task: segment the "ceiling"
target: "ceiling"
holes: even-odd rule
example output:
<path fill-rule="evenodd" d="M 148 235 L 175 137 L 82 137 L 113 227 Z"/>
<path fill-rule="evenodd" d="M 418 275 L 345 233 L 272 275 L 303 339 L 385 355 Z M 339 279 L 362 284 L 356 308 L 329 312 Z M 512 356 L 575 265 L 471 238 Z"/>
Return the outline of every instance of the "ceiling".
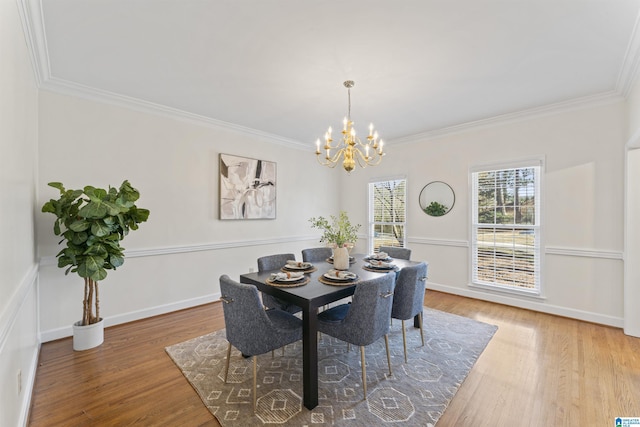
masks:
<path fill-rule="evenodd" d="M 342 83 L 348 79 L 356 81 L 351 93 L 353 121 L 361 134 L 372 121 L 387 143 L 496 117 L 567 102 L 581 102 L 595 97 L 624 96 L 635 75 L 638 56 L 635 27 L 640 7 L 638 0 L 460 0 L 456 1 L 302 0 L 20 0 L 26 5 L 39 53 L 41 83 L 45 88 L 80 92 L 158 108 L 272 136 L 313 148 L 328 126 L 339 127 L 347 111 L 347 92 Z"/>

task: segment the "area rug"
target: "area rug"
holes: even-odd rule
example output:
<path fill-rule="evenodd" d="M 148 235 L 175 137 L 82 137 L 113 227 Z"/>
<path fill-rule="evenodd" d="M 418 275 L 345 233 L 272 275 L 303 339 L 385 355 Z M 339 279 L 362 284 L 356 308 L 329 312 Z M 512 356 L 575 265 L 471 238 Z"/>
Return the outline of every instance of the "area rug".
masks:
<path fill-rule="evenodd" d="M 389 377 L 384 338 L 365 348 L 368 400 L 363 400 L 359 348 L 352 346 L 348 352 L 347 344 L 321 334 L 318 345 L 319 405 L 311 411 L 304 407 L 302 399 L 302 353 L 301 342 L 286 346 L 283 355 L 281 351 L 258 356 L 257 409 L 254 415 L 252 408 L 252 359 L 244 359 L 236 349 L 232 351 L 227 385 L 223 382 L 227 343 L 224 329 L 194 339 L 167 347 L 167 352 L 199 395 L 206 406 L 224 427 L 240 427 L 270 425 L 301 427 L 320 425 L 363 427 L 383 425 L 434 426 L 497 329 L 495 326 L 432 309 L 424 308 L 425 347 L 421 346 L 420 334 L 411 321 L 406 322 L 407 336 L 408 364 L 404 362 L 401 322 L 394 319 L 389 336 L 393 374 Z"/>

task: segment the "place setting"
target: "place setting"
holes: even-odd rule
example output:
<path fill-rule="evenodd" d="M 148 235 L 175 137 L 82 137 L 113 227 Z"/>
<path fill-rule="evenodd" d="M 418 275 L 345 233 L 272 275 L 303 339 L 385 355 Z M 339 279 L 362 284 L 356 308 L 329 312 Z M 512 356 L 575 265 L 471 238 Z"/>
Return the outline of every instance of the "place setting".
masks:
<path fill-rule="evenodd" d="M 372 254 L 362 259 L 367 262 L 363 265 L 363 269 L 369 271 L 380 272 L 384 272 L 397 271 L 398 267 L 392 262 L 393 258 L 389 257 L 387 253 L 383 252 Z"/>
<path fill-rule="evenodd" d="M 308 262 L 292 260 L 288 260 L 281 270 L 284 272 L 297 272 L 310 273 L 316 271 L 317 269 L 312 263 Z"/>
<path fill-rule="evenodd" d="M 307 277 L 304 272 L 300 272 L 280 271 L 282 272 L 273 273 L 264 281 L 269 285 L 277 287 L 296 287 L 306 285 L 311 280 Z"/>
<path fill-rule="evenodd" d="M 330 269 L 325 273 L 318 278 L 320 282 L 328 285 L 339 286 L 345 286 L 354 284 L 358 281 L 359 277 L 356 273 L 350 271 L 344 270 Z"/>
<path fill-rule="evenodd" d="M 393 257 L 392 259 L 386 252 L 381 252 L 370 254 L 363 258 L 364 261 L 378 261 L 389 262 L 393 261 Z"/>

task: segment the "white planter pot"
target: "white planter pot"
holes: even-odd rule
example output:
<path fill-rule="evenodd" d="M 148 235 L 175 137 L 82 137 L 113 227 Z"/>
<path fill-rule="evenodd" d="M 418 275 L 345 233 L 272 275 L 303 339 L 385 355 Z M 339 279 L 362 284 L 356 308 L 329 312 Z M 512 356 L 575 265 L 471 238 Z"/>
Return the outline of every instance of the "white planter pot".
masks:
<path fill-rule="evenodd" d="M 104 322 L 102 318 L 99 322 L 85 326 L 81 326 L 79 321 L 73 324 L 73 349 L 76 351 L 80 351 L 90 349 L 98 346 L 102 344 L 104 340 Z"/>
<path fill-rule="evenodd" d="M 335 248 L 333 254 L 333 260 L 334 268 L 338 270 L 349 270 L 349 253 L 348 248 L 342 247 L 340 248 Z"/>

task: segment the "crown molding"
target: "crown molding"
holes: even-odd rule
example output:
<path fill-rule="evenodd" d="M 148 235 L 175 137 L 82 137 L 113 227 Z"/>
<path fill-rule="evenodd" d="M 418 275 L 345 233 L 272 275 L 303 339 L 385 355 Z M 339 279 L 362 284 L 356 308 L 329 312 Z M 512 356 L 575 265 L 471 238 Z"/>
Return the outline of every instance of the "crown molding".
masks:
<path fill-rule="evenodd" d="M 566 112 L 610 104 L 623 101 L 625 99 L 616 91 L 609 91 L 598 94 L 533 108 L 505 114 L 470 122 L 460 124 L 413 135 L 389 141 L 389 144 L 398 145 L 422 142 L 456 134 L 513 123 L 524 121 L 547 116 L 560 114 Z"/>
<path fill-rule="evenodd" d="M 616 86 L 616 91 L 622 95 L 626 99 L 629 95 L 633 87 L 636 80 L 640 63 L 640 15 L 638 15 L 632 33 L 625 55 L 618 78 Z"/>
<path fill-rule="evenodd" d="M 48 79 L 50 75 L 50 64 L 42 14 L 42 6 L 40 0 L 16 0 L 17 6 L 22 23 L 23 30 L 37 85 L 41 87 L 42 83 Z"/>
<path fill-rule="evenodd" d="M 62 94 L 130 109 L 141 112 L 159 115 L 170 118 L 184 121 L 217 129 L 229 130 L 240 133 L 266 139 L 273 143 L 291 148 L 303 150 L 309 150 L 309 144 L 304 144 L 298 141 L 228 122 L 211 118 L 144 100 L 108 91 L 53 77 L 47 77 L 40 85 L 41 89 Z"/>

